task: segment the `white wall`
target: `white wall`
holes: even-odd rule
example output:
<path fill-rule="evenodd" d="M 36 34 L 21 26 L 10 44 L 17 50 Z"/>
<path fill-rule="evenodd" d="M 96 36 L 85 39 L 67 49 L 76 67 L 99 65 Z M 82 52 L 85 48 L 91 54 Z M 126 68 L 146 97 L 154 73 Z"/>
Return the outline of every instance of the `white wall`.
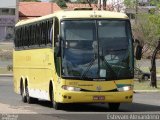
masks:
<path fill-rule="evenodd" d="M 0 0 L 0 8 L 16 8 L 16 0 Z"/>

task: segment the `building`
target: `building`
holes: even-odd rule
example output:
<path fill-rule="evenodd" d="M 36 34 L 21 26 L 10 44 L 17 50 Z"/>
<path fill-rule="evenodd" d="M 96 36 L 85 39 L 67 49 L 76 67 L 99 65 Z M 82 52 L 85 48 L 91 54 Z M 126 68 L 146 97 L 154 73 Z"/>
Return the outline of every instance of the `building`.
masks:
<path fill-rule="evenodd" d="M 85 4 L 77 3 L 66 3 L 67 7 L 66 10 L 73 10 L 75 8 L 89 8 L 90 6 L 89 4 Z M 91 4 L 91 6 L 94 10 L 97 10 L 98 8 L 99 7 L 95 4 Z"/>
<path fill-rule="evenodd" d="M 54 12 L 62 10 L 56 3 L 48 2 L 19 2 L 19 20 L 30 19 L 43 16 L 46 15 L 54 13 Z"/>
<path fill-rule="evenodd" d="M 98 6 L 99 8 L 98 4 L 91 4 L 91 7 L 89 4 L 75 3 L 66 3 L 67 6 L 66 10 L 74 10 L 74 8 L 87 8 L 92 7 L 94 11 L 95 10 L 98 10 Z M 113 8 L 112 7 L 114 6 L 106 5 L 106 10 L 111 11 L 113 11 Z"/>
<path fill-rule="evenodd" d="M 17 0 L 1 0 L 0 9 L 0 41 L 11 40 L 13 39 L 14 35 L 14 27 L 17 19 L 16 6 Z"/>

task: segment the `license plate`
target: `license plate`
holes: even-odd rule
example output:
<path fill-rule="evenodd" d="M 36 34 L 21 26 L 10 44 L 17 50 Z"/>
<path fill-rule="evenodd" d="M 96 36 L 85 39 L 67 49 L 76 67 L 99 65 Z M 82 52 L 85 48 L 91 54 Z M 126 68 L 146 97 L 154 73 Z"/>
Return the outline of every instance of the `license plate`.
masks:
<path fill-rule="evenodd" d="M 105 100 L 105 96 L 93 96 L 93 100 Z"/>

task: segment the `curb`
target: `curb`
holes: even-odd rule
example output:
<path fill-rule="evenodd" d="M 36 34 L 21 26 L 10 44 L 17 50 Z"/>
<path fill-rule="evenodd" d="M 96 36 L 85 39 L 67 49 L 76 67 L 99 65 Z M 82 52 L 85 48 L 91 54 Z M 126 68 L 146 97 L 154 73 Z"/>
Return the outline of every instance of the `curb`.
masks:
<path fill-rule="evenodd" d="M 13 77 L 13 74 L 0 74 L 0 77 Z"/>
<path fill-rule="evenodd" d="M 160 90 L 134 90 L 134 93 L 153 93 L 160 92 Z"/>

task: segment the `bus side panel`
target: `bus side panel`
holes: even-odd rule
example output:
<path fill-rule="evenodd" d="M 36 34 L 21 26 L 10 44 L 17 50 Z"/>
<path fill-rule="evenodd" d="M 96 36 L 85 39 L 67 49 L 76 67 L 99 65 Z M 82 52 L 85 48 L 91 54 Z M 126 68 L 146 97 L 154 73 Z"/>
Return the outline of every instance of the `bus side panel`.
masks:
<path fill-rule="evenodd" d="M 51 54 L 51 49 L 33 49 L 35 50 L 31 50 L 15 51 L 14 54 L 14 85 L 15 91 L 16 93 L 20 93 L 20 80 L 22 76 L 23 78 L 23 80 L 27 80 L 28 84 L 29 91 L 31 96 L 43 99 L 45 99 L 49 100 L 49 82 L 52 78 L 53 80 L 53 70 L 54 72 L 53 65 L 53 54 Z"/>

